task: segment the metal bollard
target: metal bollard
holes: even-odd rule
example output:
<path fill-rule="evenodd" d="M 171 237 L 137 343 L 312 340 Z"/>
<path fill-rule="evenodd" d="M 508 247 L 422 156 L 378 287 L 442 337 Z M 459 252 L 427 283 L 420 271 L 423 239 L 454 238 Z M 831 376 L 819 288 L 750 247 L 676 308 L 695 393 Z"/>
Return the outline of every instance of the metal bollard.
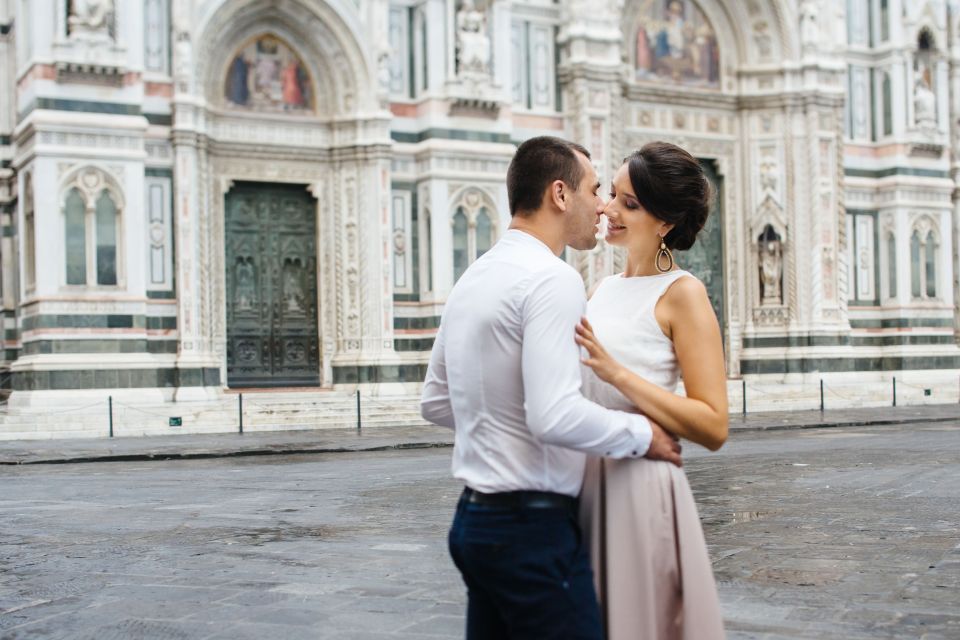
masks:
<path fill-rule="evenodd" d="M 238 396 L 238 405 L 239 427 L 239 434 L 244 434 L 243 425 L 243 395 L 241 392 Z"/>
<path fill-rule="evenodd" d="M 361 390 L 357 389 L 356 394 L 356 400 L 357 422 L 357 428 L 358 434 L 361 430 L 361 402 L 360 391 Z"/>
<path fill-rule="evenodd" d="M 747 407 L 746 388 L 746 384 L 745 379 L 742 379 L 742 415 L 745 416 L 747 415 Z"/>
<path fill-rule="evenodd" d="M 823 379 L 820 379 L 820 413 L 824 412 L 824 384 Z"/>
<path fill-rule="evenodd" d="M 112 438 L 114 437 L 113 412 L 112 407 L 112 396 L 108 396 L 108 403 L 109 425 L 109 437 Z"/>
<path fill-rule="evenodd" d="M 894 376 L 892 380 L 892 406 L 895 407 L 897 406 L 896 387 L 896 377 Z"/>

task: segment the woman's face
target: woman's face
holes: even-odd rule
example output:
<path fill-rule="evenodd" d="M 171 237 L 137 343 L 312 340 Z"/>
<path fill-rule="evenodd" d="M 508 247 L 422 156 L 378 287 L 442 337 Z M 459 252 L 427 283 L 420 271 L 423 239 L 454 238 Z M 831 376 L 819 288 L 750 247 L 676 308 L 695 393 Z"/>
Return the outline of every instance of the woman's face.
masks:
<path fill-rule="evenodd" d="M 611 186 L 610 200 L 603 211 L 607 218 L 607 227 L 605 239 L 609 244 L 631 248 L 635 247 L 641 249 L 651 247 L 659 247 L 661 235 L 665 236 L 673 227 L 673 225 L 665 223 L 646 211 L 637 198 L 629 177 L 628 166 L 625 162 L 616 173 Z"/>

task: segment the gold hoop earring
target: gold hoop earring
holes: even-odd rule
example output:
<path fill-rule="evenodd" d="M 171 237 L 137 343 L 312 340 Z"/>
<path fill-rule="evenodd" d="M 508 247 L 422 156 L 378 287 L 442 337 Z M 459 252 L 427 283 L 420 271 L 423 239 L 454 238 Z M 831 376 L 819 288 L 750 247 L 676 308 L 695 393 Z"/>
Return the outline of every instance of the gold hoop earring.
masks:
<path fill-rule="evenodd" d="M 656 255 L 655 266 L 658 272 L 662 273 L 666 273 L 673 270 L 674 266 L 674 259 L 670 250 L 666 247 L 664 239 L 661 235 L 661 240 L 660 247 Z M 661 267 L 661 261 L 665 258 L 668 264 L 666 268 Z"/>

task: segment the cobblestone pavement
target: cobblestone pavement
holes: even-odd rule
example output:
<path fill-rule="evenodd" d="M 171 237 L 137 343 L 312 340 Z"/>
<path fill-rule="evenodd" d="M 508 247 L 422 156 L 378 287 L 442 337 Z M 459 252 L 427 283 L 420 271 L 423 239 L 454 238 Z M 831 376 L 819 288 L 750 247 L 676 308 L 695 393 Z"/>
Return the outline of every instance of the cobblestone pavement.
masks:
<path fill-rule="evenodd" d="M 0 485 L 0 639 L 260 638 L 429 639 L 462 637 L 463 588 L 445 550 L 445 533 L 459 488 L 449 477 L 449 449 L 241 458 L 1 467 Z M 960 638 L 960 428 L 950 422 L 882 427 L 736 433 L 720 454 L 687 447 L 687 471 L 699 502 L 731 638 Z"/>

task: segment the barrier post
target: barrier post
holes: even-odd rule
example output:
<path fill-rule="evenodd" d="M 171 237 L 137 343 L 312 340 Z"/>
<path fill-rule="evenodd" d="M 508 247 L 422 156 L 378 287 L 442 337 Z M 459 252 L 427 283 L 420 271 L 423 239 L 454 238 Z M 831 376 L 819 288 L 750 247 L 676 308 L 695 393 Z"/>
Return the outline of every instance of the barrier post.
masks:
<path fill-rule="evenodd" d="M 356 394 L 356 401 L 357 423 L 357 428 L 358 434 L 361 430 L 361 402 L 360 391 L 361 390 L 357 389 Z"/>
<path fill-rule="evenodd" d="M 109 425 L 109 437 L 112 438 L 114 437 L 113 412 L 112 405 L 112 396 L 108 396 L 108 403 Z"/>
<path fill-rule="evenodd" d="M 820 413 L 824 412 L 824 384 L 823 379 L 820 379 Z"/>
<path fill-rule="evenodd" d="M 896 385 L 896 377 L 894 376 L 892 380 L 892 406 L 895 407 L 897 406 Z"/>
<path fill-rule="evenodd" d="M 742 415 L 745 416 L 747 415 L 747 408 L 746 387 L 746 383 L 745 379 L 742 379 Z"/>
<path fill-rule="evenodd" d="M 244 434 L 243 425 L 243 395 L 241 392 L 238 396 L 238 406 L 239 428 L 239 434 Z"/>

